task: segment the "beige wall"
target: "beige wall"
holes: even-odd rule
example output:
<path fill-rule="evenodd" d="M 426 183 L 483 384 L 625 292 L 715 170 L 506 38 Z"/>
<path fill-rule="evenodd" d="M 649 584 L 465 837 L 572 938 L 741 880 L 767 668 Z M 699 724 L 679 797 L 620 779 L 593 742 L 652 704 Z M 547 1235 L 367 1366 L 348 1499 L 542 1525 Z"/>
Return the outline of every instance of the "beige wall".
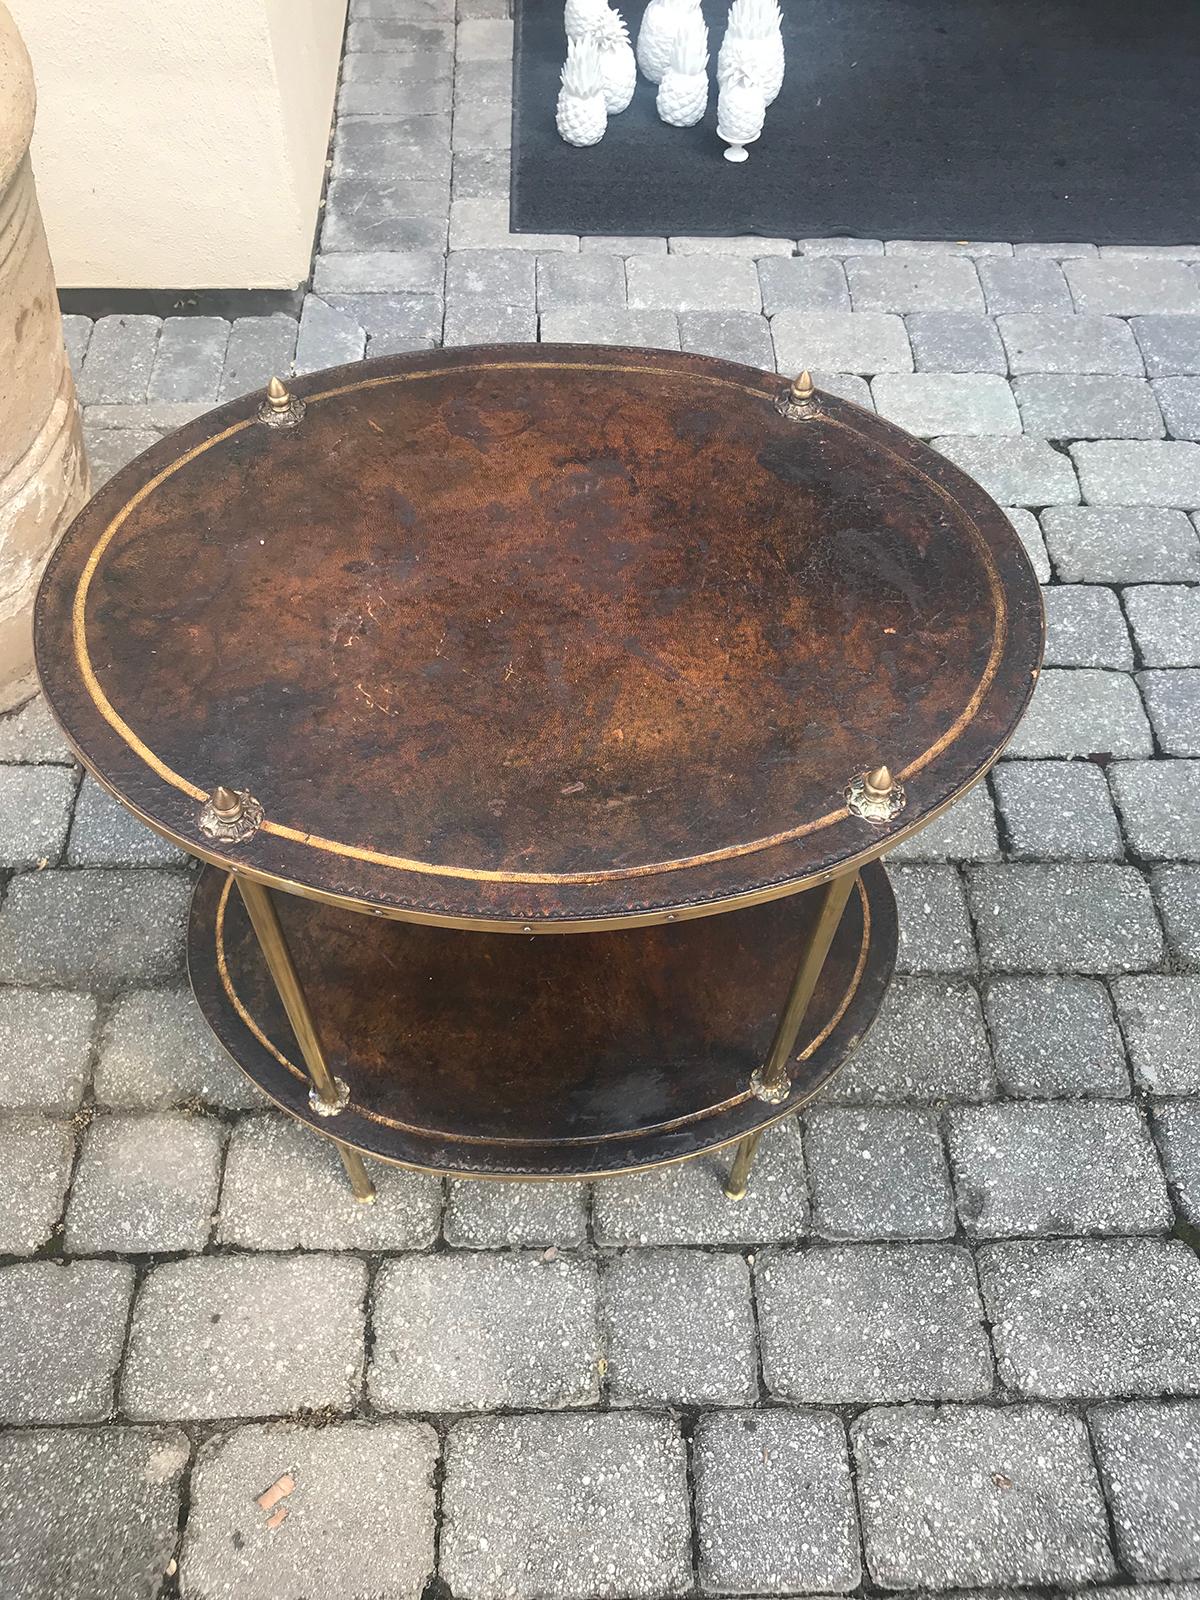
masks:
<path fill-rule="evenodd" d="M 32 156 L 57 279 L 62 287 L 215 288 L 297 286 L 308 274 L 348 0 L 7 0 L 33 59 L 39 104 Z"/>

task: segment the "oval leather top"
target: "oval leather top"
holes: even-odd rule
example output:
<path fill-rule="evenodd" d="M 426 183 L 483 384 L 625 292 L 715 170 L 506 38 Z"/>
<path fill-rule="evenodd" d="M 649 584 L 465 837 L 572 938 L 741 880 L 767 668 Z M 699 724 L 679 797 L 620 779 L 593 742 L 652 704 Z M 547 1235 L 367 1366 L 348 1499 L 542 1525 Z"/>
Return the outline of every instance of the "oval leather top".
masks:
<path fill-rule="evenodd" d="M 367 362 L 294 380 L 308 408 L 295 428 L 270 428 L 258 419 L 261 392 L 217 409 L 165 439 L 114 476 L 75 521 L 47 570 L 36 609 L 37 660 L 52 707 L 84 762 L 135 811 L 195 854 L 310 893 L 451 925 L 564 927 L 692 915 L 788 892 L 886 848 L 924 823 L 986 771 L 1020 718 L 1039 670 L 1043 623 L 1037 582 L 1007 518 L 973 482 L 931 449 L 857 407 L 819 392 L 802 417 L 781 412 L 789 380 L 705 357 L 608 348 L 516 346 L 463 349 Z M 263 806 L 262 826 L 242 843 L 217 843 L 198 828 L 200 806 L 217 784 L 252 794 Z M 907 807 L 883 828 L 848 814 L 842 793 L 853 776 L 884 763 L 905 784 Z"/>

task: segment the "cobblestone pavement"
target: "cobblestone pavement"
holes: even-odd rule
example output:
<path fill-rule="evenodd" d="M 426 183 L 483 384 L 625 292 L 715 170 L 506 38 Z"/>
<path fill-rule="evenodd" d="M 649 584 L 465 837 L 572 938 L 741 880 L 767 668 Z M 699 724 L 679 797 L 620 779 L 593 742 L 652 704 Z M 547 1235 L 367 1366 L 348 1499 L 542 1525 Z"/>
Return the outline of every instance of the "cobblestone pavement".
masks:
<path fill-rule="evenodd" d="M 902 970 L 876 1030 L 821 1105 L 768 1139 L 746 1201 L 726 1202 L 716 1161 L 587 1188 L 472 1185 L 385 1171 L 375 1209 L 350 1204 L 333 1152 L 265 1107 L 207 1036 L 183 984 L 181 935 L 191 880 L 184 858 L 128 820 L 75 767 L 38 701 L 0 724 L 0 1158 L 5 1204 L 0 1219 L 0 1592 L 9 1600 L 405 1596 L 571 1600 L 971 1589 L 1122 1590 L 1200 1576 L 1200 251 L 856 240 L 665 240 L 511 236 L 506 226 L 511 28 L 495 1 L 435 0 L 354 0 L 320 252 L 302 317 L 67 319 L 98 478 L 192 413 L 284 373 L 391 351 L 488 340 L 581 339 L 665 345 L 798 369 L 930 438 L 1005 504 L 1047 587 L 1048 665 L 1029 716 L 989 782 L 897 855 Z M 286 1472 L 296 1481 L 276 1526 L 254 1498 Z"/>

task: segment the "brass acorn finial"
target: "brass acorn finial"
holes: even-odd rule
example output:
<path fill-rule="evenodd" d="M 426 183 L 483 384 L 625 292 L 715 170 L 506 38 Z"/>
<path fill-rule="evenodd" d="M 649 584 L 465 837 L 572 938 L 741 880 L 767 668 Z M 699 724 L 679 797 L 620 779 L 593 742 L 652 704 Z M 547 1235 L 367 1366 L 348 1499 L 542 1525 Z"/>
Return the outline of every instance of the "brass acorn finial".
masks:
<path fill-rule="evenodd" d="M 804 369 L 792 384 L 791 395 L 793 401 L 802 402 L 811 399 L 814 393 L 815 386 L 808 370 Z"/>
<path fill-rule="evenodd" d="M 865 774 L 864 779 L 864 786 L 868 793 L 878 796 L 885 796 L 890 794 L 896 785 L 889 768 L 885 765 L 881 765 L 876 769 Z"/>
<path fill-rule="evenodd" d="M 257 410 L 257 420 L 272 429 L 283 429 L 295 427 L 302 419 L 306 410 L 306 403 L 288 389 L 278 376 L 273 376 L 268 383 L 265 396 Z"/>
<path fill-rule="evenodd" d="M 209 802 L 213 815 L 222 822 L 234 822 L 241 816 L 244 808 L 244 801 L 238 793 L 225 786 L 219 785 L 212 791 Z"/>

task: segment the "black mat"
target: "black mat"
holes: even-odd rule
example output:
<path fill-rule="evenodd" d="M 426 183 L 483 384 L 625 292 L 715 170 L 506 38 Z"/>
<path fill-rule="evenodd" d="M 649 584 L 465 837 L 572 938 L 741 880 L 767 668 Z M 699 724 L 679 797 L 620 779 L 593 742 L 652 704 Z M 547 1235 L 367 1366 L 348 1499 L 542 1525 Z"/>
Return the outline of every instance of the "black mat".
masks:
<path fill-rule="evenodd" d="M 823 236 L 1178 244 L 1200 239 L 1200 0 L 782 0 L 789 72 L 760 139 L 741 167 L 724 161 L 716 132 L 716 84 L 702 125 L 682 131 L 657 120 L 654 86 L 640 79 L 633 103 L 594 148 L 576 150 L 558 139 L 553 116 L 563 51 L 562 0 L 516 0 L 512 226 L 522 231 L 616 234 Z M 714 67 L 728 0 L 704 0 Z M 634 36 L 643 10 L 642 0 L 621 7 Z"/>

